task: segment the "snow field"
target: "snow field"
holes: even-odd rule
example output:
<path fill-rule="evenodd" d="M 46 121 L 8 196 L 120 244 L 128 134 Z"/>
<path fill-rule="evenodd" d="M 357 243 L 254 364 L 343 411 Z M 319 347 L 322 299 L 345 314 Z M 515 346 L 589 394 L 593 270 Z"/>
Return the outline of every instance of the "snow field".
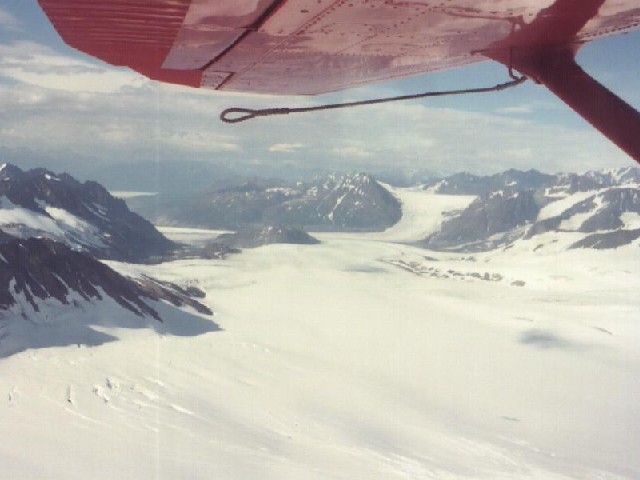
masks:
<path fill-rule="evenodd" d="M 110 265 L 130 273 L 142 272 L 177 283 L 198 283 L 223 330 L 190 337 L 122 327 L 118 323 L 101 329 L 119 339 L 102 345 L 30 350 L 0 360 L 0 424 L 9 442 L 0 443 L 1 478 L 91 478 L 362 479 L 631 479 L 640 476 L 640 461 L 635 453 L 640 445 L 640 351 L 637 246 L 611 252 L 575 251 L 558 255 L 548 251 L 532 255 L 530 246 L 473 256 L 429 252 L 395 242 L 417 240 L 451 204 L 438 207 L 424 223 L 407 221 L 382 234 L 356 235 L 319 234 L 321 246 L 272 245 L 242 252 L 223 261 L 185 260 L 153 266 Z M 448 270 L 501 273 L 505 281 L 489 282 L 476 279 L 435 278 L 410 272 L 391 263 L 398 259 Z M 414 219 L 418 219 L 421 202 L 404 196 L 403 205 L 414 205 Z M 522 288 L 509 284 L 515 278 L 524 281 Z"/>

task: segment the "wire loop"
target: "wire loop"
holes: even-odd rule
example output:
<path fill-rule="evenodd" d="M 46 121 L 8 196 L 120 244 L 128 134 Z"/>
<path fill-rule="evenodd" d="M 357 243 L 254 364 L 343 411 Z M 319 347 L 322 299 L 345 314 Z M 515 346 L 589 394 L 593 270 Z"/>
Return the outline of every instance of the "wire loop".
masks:
<path fill-rule="evenodd" d="M 238 123 L 258 117 L 287 114 L 355 107 L 355 106 L 370 105 L 396 101 L 401 101 L 429 97 L 450 96 L 477 93 L 485 93 L 501 91 L 520 85 L 528 79 L 524 76 L 516 77 L 510 69 L 510 74 L 513 80 L 495 85 L 490 87 L 481 87 L 468 89 L 458 90 L 428 92 L 377 99 L 340 103 L 328 104 L 311 107 L 289 108 L 284 108 L 252 109 L 236 107 L 225 109 L 220 115 L 220 120 L 226 123 Z"/>
<path fill-rule="evenodd" d="M 260 110 L 236 107 L 228 108 L 221 112 L 220 116 L 220 120 L 226 123 L 239 123 L 259 116 L 282 115 L 290 113 L 291 109 L 285 108 L 278 108 L 262 109 Z"/>

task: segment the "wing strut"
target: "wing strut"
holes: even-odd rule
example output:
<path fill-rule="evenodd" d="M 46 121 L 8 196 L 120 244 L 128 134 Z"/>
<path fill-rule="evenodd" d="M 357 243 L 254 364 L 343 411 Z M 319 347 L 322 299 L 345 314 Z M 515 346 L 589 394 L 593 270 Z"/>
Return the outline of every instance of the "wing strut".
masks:
<path fill-rule="evenodd" d="M 545 86 L 593 126 L 640 164 L 640 113 L 589 75 L 576 63 L 575 56 L 582 43 L 577 36 L 587 23 L 597 15 L 606 0 L 556 0 L 553 4 L 540 12 L 532 22 L 515 26 L 511 34 L 482 53 L 486 56 L 520 72 Z"/>
<path fill-rule="evenodd" d="M 593 126 L 640 164 L 640 113 L 634 108 L 593 78 L 575 62 L 575 48 L 565 46 L 530 49 L 517 47 L 510 56 L 511 66 L 531 79 L 545 86 Z"/>

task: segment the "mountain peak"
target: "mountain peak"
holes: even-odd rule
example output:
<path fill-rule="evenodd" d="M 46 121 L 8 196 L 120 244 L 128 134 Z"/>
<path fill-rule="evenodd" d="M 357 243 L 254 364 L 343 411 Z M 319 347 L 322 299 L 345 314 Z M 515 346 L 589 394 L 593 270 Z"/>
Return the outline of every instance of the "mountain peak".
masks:
<path fill-rule="evenodd" d="M 0 165 L 0 179 L 6 179 L 19 176 L 24 174 L 23 170 L 13 164 L 9 163 L 5 163 Z"/>
<path fill-rule="evenodd" d="M 163 236 L 146 220 L 130 211 L 124 201 L 111 196 L 107 190 L 96 182 L 89 181 L 82 183 L 66 173 L 57 174 L 42 168 L 25 171 L 6 163 L 0 173 L 0 226 L 7 234 L 18 238 L 43 237 L 67 243 L 77 249 L 89 252 L 101 258 L 129 261 L 144 261 L 151 257 L 166 255 L 174 248 L 174 244 Z"/>

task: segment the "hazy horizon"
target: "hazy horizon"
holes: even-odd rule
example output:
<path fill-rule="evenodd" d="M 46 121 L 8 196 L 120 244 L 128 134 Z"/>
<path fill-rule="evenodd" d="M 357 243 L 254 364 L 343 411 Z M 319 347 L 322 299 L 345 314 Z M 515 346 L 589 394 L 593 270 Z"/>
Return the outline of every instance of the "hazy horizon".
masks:
<path fill-rule="evenodd" d="M 445 174 L 466 171 L 476 174 L 491 174 L 511 168 L 526 170 L 532 167 L 545 172 L 576 171 L 631 165 L 633 161 L 547 91 L 532 82 L 502 93 L 406 102 L 319 113 L 259 119 L 231 126 L 219 122 L 218 113 L 229 106 L 259 107 L 312 105 L 434 90 L 492 85 L 509 79 L 505 67 L 488 62 L 448 71 L 316 97 L 282 97 L 232 94 L 158 84 L 127 69 L 116 68 L 75 51 L 61 41 L 34 0 L 9 3 L 0 7 L 0 105 L 4 114 L 0 131 L 0 154 L 15 164 L 30 165 L 39 158 L 44 165 L 109 165 L 121 162 L 184 161 L 227 162 L 241 169 L 371 171 L 424 169 Z M 640 43 L 640 31 L 602 39 L 583 48 L 578 60 L 598 79 L 637 108 L 640 104 L 640 95 L 633 79 L 638 76 L 640 66 L 632 46 Z"/>

